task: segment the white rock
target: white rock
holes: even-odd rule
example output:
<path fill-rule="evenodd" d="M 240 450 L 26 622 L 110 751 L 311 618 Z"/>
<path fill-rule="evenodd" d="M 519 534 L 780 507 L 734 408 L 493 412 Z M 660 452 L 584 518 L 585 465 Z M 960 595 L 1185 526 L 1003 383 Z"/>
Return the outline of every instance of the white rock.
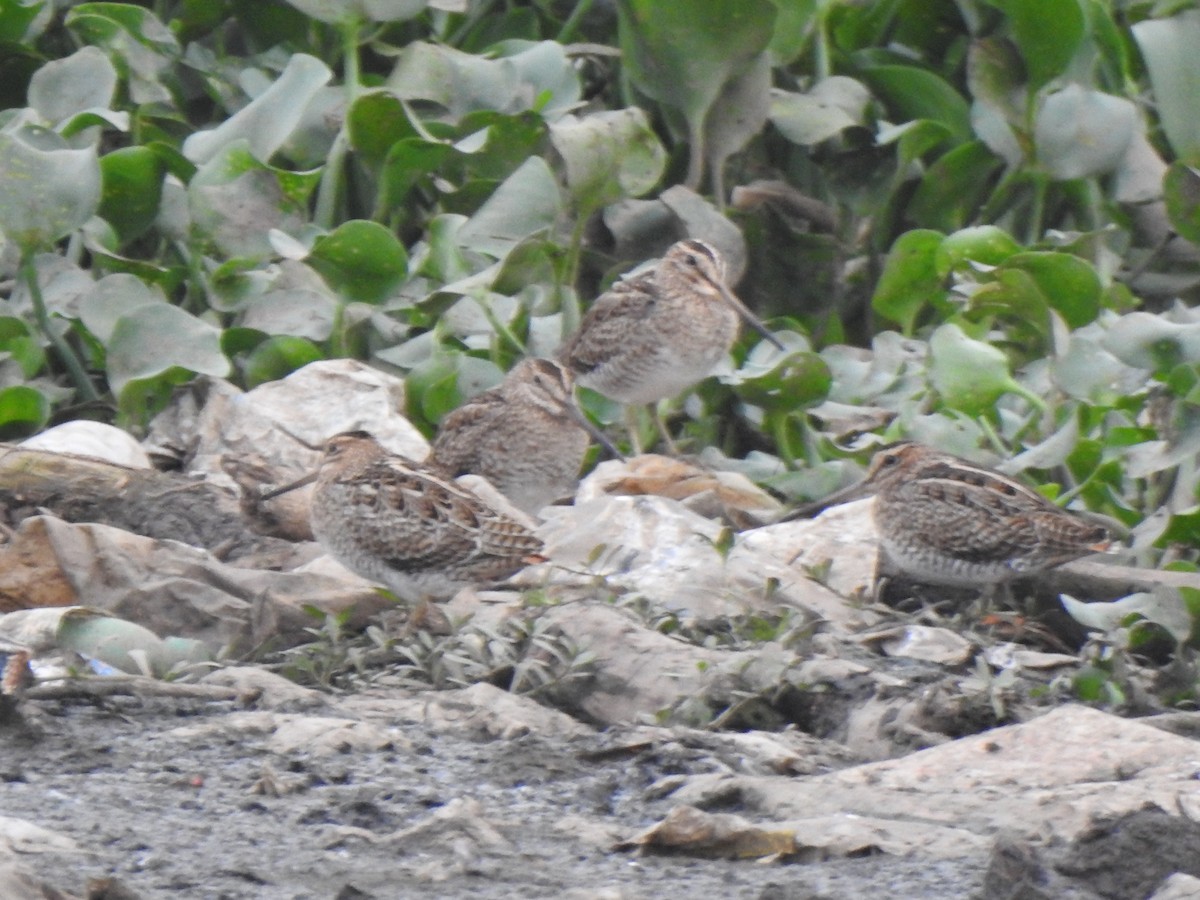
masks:
<path fill-rule="evenodd" d="M 87 420 L 74 420 L 51 428 L 20 443 L 23 447 L 57 453 L 87 456 L 130 468 L 151 469 L 152 465 L 148 455 L 138 442 L 126 432 L 108 424 Z"/>
<path fill-rule="evenodd" d="M 259 456 L 284 471 L 302 472 L 314 468 L 320 453 L 300 442 L 318 447 L 331 435 L 358 428 L 370 432 L 390 450 L 416 460 L 425 459 L 430 447 L 425 438 L 404 416 L 404 381 L 356 360 L 342 359 L 314 362 L 281 379 L 243 393 L 229 383 L 218 380 L 207 381 L 202 404 L 197 408 L 196 391 L 180 394 L 171 407 L 153 421 L 147 446 L 161 448 L 188 448 L 187 472 L 200 474 L 212 482 L 234 488 L 234 482 L 223 469 L 222 460 L 228 456 Z"/>
<path fill-rule="evenodd" d="M 1197 794 L 1196 772 L 1200 767 L 1200 742 L 1163 732 L 1154 727 L 1089 708 L 1066 705 L 1026 723 L 1002 727 L 908 755 L 802 779 L 761 776 L 695 775 L 671 800 L 702 806 L 707 798 L 736 794 L 749 809 L 775 820 L 849 814 L 896 823 L 901 833 L 904 825 L 944 826 L 959 834 L 938 834 L 921 851 L 935 855 L 958 856 L 963 840 L 972 842 L 1006 829 L 1027 840 L 1071 842 L 1097 817 L 1118 817 L 1152 803 L 1167 811 L 1179 809 L 1179 799 Z M 878 821 L 868 827 L 876 834 Z"/>

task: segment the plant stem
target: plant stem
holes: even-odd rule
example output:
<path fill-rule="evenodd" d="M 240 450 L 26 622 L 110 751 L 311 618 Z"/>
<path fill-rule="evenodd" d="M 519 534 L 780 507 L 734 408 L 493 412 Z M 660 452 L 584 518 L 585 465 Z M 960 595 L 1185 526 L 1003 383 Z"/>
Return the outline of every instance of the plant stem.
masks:
<path fill-rule="evenodd" d="M 53 328 L 38 281 L 34 251 L 25 251 L 22 256 L 20 266 L 21 277 L 26 281 L 29 290 L 38 327 L 53 346 L 75 384 L 77 390 L 84 401 L 94 402 L 99 400 L 99 396 L 79 359 L 65 338 Z"/>
<path fill-rule="evenodd" d="M 566 44 L 571 42 L 582 19 L 590 10 L 595 0 L 578 0 L 575 7 L 561 29 L 556 39 L 559 44 Z"/>

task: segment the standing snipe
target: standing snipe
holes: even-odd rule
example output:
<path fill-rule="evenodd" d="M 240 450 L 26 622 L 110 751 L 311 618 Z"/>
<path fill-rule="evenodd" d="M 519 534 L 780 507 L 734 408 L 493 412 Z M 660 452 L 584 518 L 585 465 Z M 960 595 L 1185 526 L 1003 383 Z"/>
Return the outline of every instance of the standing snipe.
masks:
<path fill-rule="evenodd" d="M 572 372 L 553 360 L 534 358 L 523 361 L 513 368 L 498 387 L 485 391 L 450 413 L 442 422 L 428 462 L 441 467 L 451 476 L 473 473 L 484 477 L 518 508 L 533 515 L 549 503 L 573 494 L 591 437 L 595 437 L 615 456 L 620 455 L 607 438 L 591 425 L 574 401 Z"/>
<path fill-rule="evenodd" d="M 365 431 L 350 431 L 328 440 L 318 471 L 263 496 L 267 499 L 316 480 L 310 514 L 313 533 L 326 551 L 353 572 L 384 585 L 401 598 L 410 602 L 448 599 L 462 587 L 502 580 L 532 562 L 541 561 L 542 542 L 522 525 L 492 509 L 478 496 L 444 477 L 435 469 L 390 453 Z"/>
<path fill-rule="evenodd" d="M 704 241 L 689 239 L 675 243 L 652 271 L 617 282 L 594 302 L 575 333 L 560 351 L 560 359 L 575 373 L 578 383 L 625 404 L 651 404 L 676 395 L 712 374 L 735 342 L 742 319 L 781 350 L 785 348 L 731 291 L 725 280 L 725 264 L 719 253 Z M 660 421 L 655 417 L 664 437 L 670 442 Z"/>
<path fill-rule="evenodd" d="M 1106 528 L 1062 509 L 1028 487 L 1001 474 L 915 442 L 902 442 L 877 451 L 864 480 L 820 501 L 820 508 L 875 494 L 874 515 L 884 556 L 894 570 L 917 581 L 942 585 L 976 587 L 989 591 L 1014 579 L 1029 576 L 1077 558 L 1108 549 L 1110 537 Z"/>

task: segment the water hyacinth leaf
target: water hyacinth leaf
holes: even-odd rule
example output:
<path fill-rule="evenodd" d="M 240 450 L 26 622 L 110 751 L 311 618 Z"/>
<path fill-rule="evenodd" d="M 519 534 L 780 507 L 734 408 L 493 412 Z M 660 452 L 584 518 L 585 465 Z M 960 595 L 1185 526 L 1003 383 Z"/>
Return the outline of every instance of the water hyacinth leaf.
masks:
<path fill-rule="evenodd" d="M 968 317 L 971 321 L 980 321 L 989 316 L 1002 316 L 1008 318 L 1014 330 L 1014 339 L 1020 332 L 1027 340 L 1020 342 L 1041 349 L 1041 344 L 1049 337 L 1051 325 L 1047 300 L 1034 279 L 1024 271 L 1000 269 L 994 273 L 993 280 L 982 285 L 971 294 L 967 305 Z"/>
<path fill-rule="evenodd" d="M 990 152 L 982 141 L 971 141 L 946 152 L 925 173 L 907 208 L 907 215 L 917 224 L 946 231 L 956 231 L 970 221 L 989 190 L 992 176 L 1002 165 L 1001 160 Z"/>
<path fill-rule="evenodd" d="M 729 82 L 743 74 L 766 50 L 774 33 L 777 7 L 767 0 L 697 0 L 686 4 L 657 2 L 653 0 L 620 0 L 618 7 L 619 39 L 626 71 L 635 86 L 645 95 L 681 111 L 687 124 L 690 141 L 689 169 L 685 184 L 696 189 L 702 176 L 701 161 L 710 157 L 704 146 L 704 128 L 706 119 Z"/>
<path fill-rule="evenodd" d="M 1024 272 L 1033 279 L 1048 306 L 1056 310 L 1071 328 L 1079 328 L 1095 320 L 1100 312 L 1103 289 L 1099 275 L 1089 263 L 1074 255 L 1058 252 L 1031 251 L 1012 255 L 1003 263 L 1002 270 Z"/>
<path fill-rule="evenodd" d="M 592 114 L 582 119 L 567 117 L 552 125 L 550 131 L 551 141 L 563 164 L 567 188 L 574 206 L 582 218 L 616 201 L 644 194 L 656 185 L 666 165 L 666 153 L 641 109 L 631 108 Z"/>
<path fill-rule="evenodd" d="M 890 65 L 877 65 L 864 69 L 864 78 L 898 118 L 913 120 L 927 119 L 938 122 L 948 128 L 956 141 L 965 142 L 973 137 L 969 105 L 958 91 L 938 75 L 928 70 L 910 66 Z"/>
<path fill-rule="evenodd" d="M 499 43 L 490 48 L 499 60 L 515 68 L 523 97 L 521 109 L 535 109 L 548 121 L 552 121 L 581 103 L 582 89 L 578 72 L 563 45 L 556 41 L 530 41 L 513 39 Z"/>
<path fill-rule="evenodd" d="M 307 224 L 306 200 L 320 178 L 320 173 L 294 173 L 268 166 L 251 153 L 247 142 L 243 140 L 226 146 L 199 168 L 186 189 L 193 227 L 212 242 L 225 256 L 250 258 L 274 256 L 275 251 L 270 239 L 270 230 L 275 229 L 288 233 L 300 233 Z"/>
<path fill-rule="evenodd" d="M 1010 23 L 1014 40 L 1024 60 L 1031 93 L 1065 72 L 1085 37 L 1087 26 L 1084 12 L 1079 0 L 995 0 L 994 4 L 1004 12 Z"/>
<path fill-rule="evenodd" d="M 1104 340 L 1104 347 L 1125 364 L 1138 368 L 1166 372 L 1183 362 L 1191 363 L 1200 362 L 1200 323 L 1182 324 L 1171 322 L 1161 316 L 1143 312 L 1134 312 L 1122 317 L 1110 326 Z"/>
<path fill-rule="evenodd" d="M 1196 54 L 1200 43 L 1200 11 L 1190 9 L 1170 18 L 1144 20 L 1132 26 L 1132 31 L 1146 64 L 1160 122 L 1173 151 L 1178 158 L 1194 163 L 1200 161 L 1200 116 L 1196 115 L 1195 101 L 1200 94 L 1200 57 Z"/>
<path fill-rule="evenodd" d="M 132 241 L 146 232 L 157 218 L 161 201 L 163 180 L 166 174 L 166 165 L 158 153 L 144 145 L 116 149 L 100 159 L 102 182 L 102 196 L 98 212 L 116 231 L 122 243 Z"/>
<path fill-rule="evenodd" d="M 421 137 L 418 129 L 414 126 L 402 101 L 392 93 L 381 90 L 366 91 L 357 97 L 350 106 L 346 118 L 346 127 L 351 145 L 360 156 L 373 165 L 380 165 L 398 141 Z"/>
<path fill-rule="evenodd" d="M 906 232 L 896 239 L 889 252 L 872 300 L 872 308 L 878 313 L 899 324 L 904 335 L 911 335 L 918 314 L 937 296 L 944 295 L 943 278 L 938 272 L 937 254 L 945 235 L 937 231 L 918 229 Z"/>
<path fill-rule="evenodd" d="M 816 352 L 790 352 L 781 364 L 760 376 L 743 380 L 735 386 L 734 390 L 741 399 L 770 413 L 783 413 L 801 410 L 826 400 L 832 384 L 832 374 L 827 364 Z"/>
<path fill-rule="evenodd" d="M 770 121 L 789 141 L 806 146 L 813 145 L 836 135 L 848 128 L 864 124 L 867 106 L 870 100 L 870 92 L 860 81 L 844 76 L 832 76 L 819 82 L 807 93 L 803 94 L 777 89 L 771 90 Z"/>
<path fill-rule="evenodd" d="M 420 14 L 427 7 L 427 0 L 286 0 L 289 4 L 308 16 L 328 24 L 345 26 L 375 22 L 387 22 L 408 20 Z"/>
<path fill-rule="evenodd" d="M 92 336 L 103 344 L 107 344 L 111 339 L 117 323 L 123 316 L 132 315 L 142 308 L 166 303 L 166 297 L 159 288 L 148 285 L 133 275 L 125 273 L 114 273 L 99 279 L 79 301 L 79 317 Z"/>
<path fill-rule="evenodd" d="M 1005 392 L 1015 392 L 1028 396 L 1011 377 L 1008 360 L 1002 351 L 985 342 L 976 340 L 966 335 L 959 326 L 951 323 L 939 327 L 932 335 L 929 343 L 930 355 L 929 380 L 947 407 L 972 415 L 980 415 L 993 410 L 995 403 Z"/>
<path fill-rule="evenodd" d="M 323 359 L 325 355 L 310 341 L 298 336 L 273 336 L 258 344 L 247 356 L 242 366 L 247 388 L 280 379 L 310 363 Z"/>
<path fill-rule="evenodd" d="M 42 0 L 6 0 L 0 3 L 0 42 L 7 42 L 16 43 L 22 40 L 30 26 L 41 11 L 45 4 Z"/>
<path fill-rule="evenodd" d="M 500 258 L 519 243 L 552 227 L 562 211 L 562 198 L 558 184 L 547 163 L 541 157 L 532 156 L 503 182 L 459 230 L 458 237 L 461 245 Z"/>
<path fill-rule="evenodd" d="M 553 118 L 580 101 L 581 89 L 578 77 L 562 46 L 556 42 L 509 42 L 507 49 L 518 51 L 498 59 L 489 59 L 444 46 L 415 41 L 406 46 L 386 82 L 387 89 L 403 100 L 433 102 L 444 108 L 456 120 L 477 109 L 511 113 L 534 109 L 544 110 L 548 118 Z"/>
<path fill-rule="evenodd" d="M 760 133 L 768 118 L 770 104 L 771 68 L 769 56 L 764 53 L 756 57 L 745 70 L 728 81 L 704 122 L 704 151 L 706 160 L 713 179 L 714 191 L 724 202 L 724 169 L 726 161 L 734 154 L 744 149 L 749 142 Z"/>
<path fill-rule="evenodd" d="M 106 369 L 109 384 L 114 394 L 120 396 L 128 385 L 135 381 L 154 378 L 174 368 L 221 378 L 229 374 L 230 364 L 221 350 L 219 329 L 174 306 L 160 303 L 141 307 L 119 318 L 115 324 L 107 346 Z"/>
<path fill-rule="evenodd" d="M 24 252 L 46 248 L 83 225 L 98 210 L 101 194 L 101 175 L 99 162 L 95 149 L 40 149 L 22 139 L 22 134 L 0 133 L 0 229 Z"/>
<path fill-rule="evenodd" d="M 390 147 L 383 162 L 379 175 L 379 193 L 374 214 L 375 219 L 382 219 L 402 208 L 411 190 L 423 179 L 432 173 L 444 171 L 446 160 L 456 151 L 447 144 L 431 142 L 421 138 L 402 139 Z"/>
<path fill-rule="evenodd" d="M 172 103 L 172 94 L 160 80 L 180 54 L 179 44 L 172 32 L 149 10 L 132 4 L 99 2 L 79 4 L 66 14 L 65 23 L 83 42 L 97 45 L 108 50 L 128 84 L 129 96 L 135 104 Z"/>
<path fill-rule="evenodd" d="M 1181 236 L 1194 243 L 1200 244 L 1200 170 L 1179 161 L 1171 164 L 1163 181 L 1163 190 L 1168 214 L 1172 226 Z"/>
<path fill-rule="evenodd" d="M 32 336 L 29 326 L 21 319 L 14 317 L 0 317 L 0 353 L 17 362 L 25 378 L 32 378 L 41 370 L 45 363 L 45 352 L 39 340 Z"/>
<path fill-rule="evenodd" d="M 93 109 L 106 109 L 110 105 L 117 86 L 117 71 L 108 58 L 99 48 L 88 46 L 63 59 L 48 62 L 33 75 L 28 90 L 28 102 L 45 120 L 53 125 L 64 121 L 79 113 Z"/>
<path fill-rule="evenodd" d="M 995 267 L 1021 250 L 1020 246 L 1005 230 L 993 225 L 983 225 L 961 229 L 948 235 L 939 243 L 935 257 L 935 267 L 939 276 L 945 277 L 953 270 L 969 262 L 976 262 Z"/>
<path fill-rule="evenodd" d="M 378 304 L 391 296 L 407 276 L 408 257 L 405 249 L 392 232 L 377 223 L 364 220 L 350 220 L 316 241 L 307 262 L 324 277 L 331 287 L 349 299 Z"/>
<path fill-rule="evenodd" d="M 243 327 L 257 330 L 270 335 L 290 336 L 320 341 L 326 340 L 331 336 L 336 318 L 338 302 L 336 298 L 325 292 L 302 287 L 287 287 L 282 289 L 272 290 L 251 299 L 245 304 L 240 321 Z"/>
<path fill-rule="evenodd" d="M 1126 99 L 1072 84 L 1044 99 L 1038 112 L 1034 132 L 1037 160 L 1055 180 L 1067 180 L 1107 174 L 1118 167 L 1134 137 L 1142 128 L 1135 104 Z"/>
<path fill-rule="evenodd" d="M 206 163 L 232 144 L 244 141 L 255 158 L 265 163 L 284 143 L 300 123 L 305 107 L 332 76 L 330 69 L 317 58 L 301 53 L 291 55 L 284 70 L 270 86 L 239 111 L 215 128 L 196 132 L 183 143 L 183 155 L 198 165 Z"/>
<path fill-rule="evenodd" d="M 29 386 L 20 385 L 0 389 L 0 440 L 7 440 L 32 434 L 45 425 L 49 418 L 50 408 L 49 402 L 43 394 Z"/>
<path fill-rule="evenodd" d="M 1193 620 L 1186 604 L 1177 589 L 1163 585 L 1150 592 L 1135 593 L 1116 601 L 1108 602 L 1082 602 L 1067 594 L 1059 595 L 1064 607 L 1070 616 L 1085 627 L 1104 633 L 1109 633 L 1121 627 L 1128 627 L 1141 619 L 1159 626 L 1168 632 L 1174 640 L 1181 643 L 1187 641 L 1192 632 Z"/>

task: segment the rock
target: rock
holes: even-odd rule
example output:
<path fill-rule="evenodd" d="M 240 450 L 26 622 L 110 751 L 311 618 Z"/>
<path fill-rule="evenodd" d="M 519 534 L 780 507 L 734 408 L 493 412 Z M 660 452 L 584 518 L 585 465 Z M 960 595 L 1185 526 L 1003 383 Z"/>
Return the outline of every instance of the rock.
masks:
<path fill-rule="evenodd" d="M 22 447 L 64 454 L 87 456 L 130 468 L 148 469 L 152 468 L 149 456 L 141 446 L 129 433 L 108 424 L 82 419 L 63 423 L 40 433 L 21 442 Z"/>
<path fill-rule="evenodd" d="M 46 515 L 25 519 L 11 541 L 0 546 L 0 611 L 38 607 L 86 605 L 141 625 L 160 636 L 173 635 L 203 640 L 214 653 L 223 648 L 248 649 L 271 639 L 283 647 L 312 638 L 305 630 L 313 621 L 306 608 L 314 606 L 331 614 L 350 612 L 347 627 L 363 627 L 371 616 L 395 604 L 369 586 L 356 587 L 344 581 L 313 574 L 296 574 L 247 569 L 220 563 L 207 552 L 173 541 L 155 540 L 103 525 L 74 525 Z"/>
<path fill-rule="evenodd" d="M 389 449 L 419 461 L 429 453 L 428 441 L 400 414 L 404 407 L 404 381 L 356 360 L 340 359 L 314 362 L 277 381 L 269 382 L 244 393 L 227 382 L 212 378 L 182 394 L 152 422 L 145 445 L 150 451 L 182 460 L 186 471 L 232 489 L 238 487 L 223 465 L 224 459 L 258 455 L 281 473 L 280 482 L 312 469 L 320 454 L 299 441 L 317 447 L 332 435 L 346 430 L 367 429 Z"/>
<path fill-rule="evenodd" d="M 1073 841 L 1093 827 L 1093 821 L 1136 812 L 1148 801 L 1168 810 L 1177 809 L 1177 798 L 1195 792 L 1195 773 L 1200 743 L 1086 707 L 1065 706 L 1025 723 L 1002 727 L 896 759 L 866 764 L 804 779 L 726 775 L 694 776 L 672 796 L 675 801 L 704 807 L 715 796 L 738 796 L 745 808 L 776 821 L 824 815 L 870 816 L 875 821 L 867 827 L 874 835 L 883 821 L 903 835 L 906 826 L 942 826 L 942 833 L 926 832 L 921 841 L 908 840 L 911 849 L 935 855 L 955 855 L 1003 830 L 1024 841 Z M 1175 828 L 1200 826 L 1178 816 L 1169 816 Z M 1157 875 L 1156 885 L 1169 871 Z"/>
<path fill-rule="evenodd" d="M 875 614 L 847 603 L 843 598 L 786 564 L 788 550 L 773 539 L 770 527 L 735 536 L 730 530 L 685 508 L 680 502 L 657 496 L 600 497 L 572 507 L 550 508 L 550 516 L 537 532 L 544 541 L 551 564 L 531 567 L 513 579 L 513 583 L 530 587 L 546 584 L 579 586 L 592 597 L 606 586 L 621 592 L 632 592 L 647 597 L 653 604 L 685 618 L 703 620 L 791 608 L 847 633 L 876 620 Z"/>
<path fill-rule="evenodd" d="M 591 735 L 593 730 L 565 713 L 546 707 L 527 697 L 513 694 L 483 682 L 461 689 L 413 694 L 369 693 L 350 696 L 341 701 L 343 710 L 391 721 L 405 721 L 422 724 L 435 732 L 463 735 L 475 740 L 508 740 L 530 734 L 543 736 L 572 737 Z"/>

